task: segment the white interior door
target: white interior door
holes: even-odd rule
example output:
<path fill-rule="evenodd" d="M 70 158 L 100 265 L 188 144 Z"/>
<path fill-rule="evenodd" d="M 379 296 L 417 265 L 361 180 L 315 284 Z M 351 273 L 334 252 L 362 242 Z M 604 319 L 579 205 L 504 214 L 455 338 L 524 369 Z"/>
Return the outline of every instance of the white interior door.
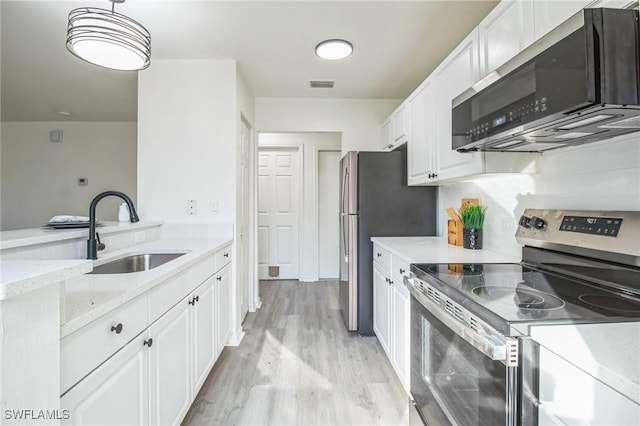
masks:
<path fill-rule="evenodd" d="M 319 151 L 318 158 L 318 276 L 322 279 L 337 279 L 339 275 L 339 203 L 340 188 L 339 183 L 340 151 Z"/>
<path fill-rule="evenodd" d="M 250 176 L 249 172 L 250 154 L 250 141 L 251 135 L 248 125 L 243 121 L 241 122 L 240 167 L 240 199 L 239 230 L 239 247 L 237 251 L 236 262 L 240 266 L 236 268 L 237 283 L 239 284 L 240 316 L 241 320 L 244 319 L 248 311 L 249 299 L 249 284 L 251 275 L 249 272 L 249 222 L 250 200 Z"/>
<path fill-rule="evenodd" d="M 259 148 L 258 205 L 258 261 L 259 279 L 299 279 L 299 274 L 299 222 L 299 159 L 298 149 Z"/>

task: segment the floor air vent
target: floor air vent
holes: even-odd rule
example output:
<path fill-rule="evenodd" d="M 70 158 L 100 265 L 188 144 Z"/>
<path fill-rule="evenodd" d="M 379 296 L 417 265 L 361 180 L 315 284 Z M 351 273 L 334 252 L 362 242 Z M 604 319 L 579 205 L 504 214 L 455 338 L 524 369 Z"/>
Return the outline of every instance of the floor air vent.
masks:
<path fill-rule="evenodd" d="M 310 81 L 310 87 L 313 88 L 333 88 L 335 83 L 335 81 L 325 80 L 314 80 Z"/>

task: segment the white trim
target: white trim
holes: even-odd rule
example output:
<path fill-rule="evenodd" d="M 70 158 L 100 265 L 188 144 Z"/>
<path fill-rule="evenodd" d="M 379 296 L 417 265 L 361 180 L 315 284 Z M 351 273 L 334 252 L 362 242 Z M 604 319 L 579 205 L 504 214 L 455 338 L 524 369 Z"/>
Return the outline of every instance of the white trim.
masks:
<path fill-rule="evenodd" d="M 319 216 L 318 212 L 319 206 L 319 189 L 318 191 L 319 183 L 319 155 L 321 151 L 330 152 L 341 152 L 341 145 L 327 145 L 325 146 L 315 146 L 313 154 L 313 162 L 315 166 L 315 172 L 314 172 L 312 189 L 313 193 L 313 212 L 315 228 L 315 239 L 316 243 L 314 249 L 315 264 L 314 271 L 314 277 L 309 281 L 319 281 L 319 236 L 320 232 L 319 227 Z M 340 212 L 336 212 L 337 215 Z"/>
<path fill-rule="evenodd" d="M 245 335 L 244 330 L 243 332 L 242 327 L 241 327 L 235 331 L 231 336 L 229 340 L 225 346 L 239 346 Z"/>

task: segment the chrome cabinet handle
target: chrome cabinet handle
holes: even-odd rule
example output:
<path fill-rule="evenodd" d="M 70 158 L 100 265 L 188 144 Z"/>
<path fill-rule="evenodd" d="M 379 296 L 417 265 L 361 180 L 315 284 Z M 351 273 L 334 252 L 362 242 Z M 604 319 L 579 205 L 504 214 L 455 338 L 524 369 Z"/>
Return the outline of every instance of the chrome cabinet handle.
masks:
<path fill-rule="evenodd" d="M 222 279 L 221 275 L 220 277 L 219 275 L 216 279 L 218 280 L 216 281 L 221 281 Z"/>
<path fill-rule="evenodd" d="M 402 268 L 399 269 L 400 274 L 404 274 L 406 271 Z"/>
<path fill-rule="evenodd" d="M 116 326 L 112 326 L 110 330 L 113 332 L 117 333 L 115 334 L 119 334 L 121 333 L 123 329 L 123 325 L 122 323 L 118 323 Z"/>
<path fill-rule="evenodd" d="M 230 257 L 229 256 L 229 253 L 226 252 L 222 255 L 226 258 Z"/>

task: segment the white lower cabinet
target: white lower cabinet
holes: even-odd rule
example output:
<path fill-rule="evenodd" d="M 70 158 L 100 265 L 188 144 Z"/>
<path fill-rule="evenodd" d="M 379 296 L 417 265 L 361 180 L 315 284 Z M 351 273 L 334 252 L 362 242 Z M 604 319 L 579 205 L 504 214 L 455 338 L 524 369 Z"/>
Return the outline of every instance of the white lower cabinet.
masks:
<path fill-rule="evenodd" d="M 69 412 L 70 418 L 62 421 L 63 424 L 84 425 L 148 425 L 148 385 L 149 381 L 148 350 L 142 343 L 147 340 L 146 332 L 133 339 L 133 340 L 74 387 L 61 398 L 61 408 Z"/>
<path fill-rule="evenodd" d="M 228 341 L 232 333 L 231 320 L 231 306 L 232 302 L 231 281 L 231 266 L 228 265 L 217 273 L 215 280 L 215 286 L 216 310 L 219 314 L 216 330 L 216 355 L 223 347 Z"/>
<path fill-rule="evenodd" d="M 374 260 L 373 272 L 374 318 L 374 331 L 384 350 L 389 354 L 390 326 L 390 297 L 389 274 L 380 266 Z"/>
<path fill-rule="evenodd" d="M 232 298 L 231 266 L 229 256 L 221 252 L 216 264 L 218 270 L 172 307 L 128 343 L 73 386 L 61 398 L 61 409 L 69 411 L 69 419 L 63 420 L 63 424 L 88 425 L 162 425 L 179 424 L 184 418 L 222 349 L 232 334 L 231 308 Z M 149 299 L 149 312 L 156 312 L 159 306 L 167 306 L 167 299 L 172 293 L 158 286 L 159 293 Z M 76 343 L 87 341 L 86 332 L 81 332 L 78 336 L 70 335 L 68 346 L 78 348 L 74 358 L 83 358 L 83 351 Z M 64 370 L 75 371 L 70 366 L 74 363 L 70 361 L 62 365 L 61 376 L 74 377 Z M 190 284 L 182 279 L 174 277 L 170 283 L 177 286 Z M 95 323 L 101 329 L 111 324 L 112 320 L 107 321 L 99 320 Z M 140 296 L 126 306 L 140 302 Z M 86 329 L 92 331 L 93 324 L 89 324 Z M 225 253 L 230 253 L 229 247 L 225 247 Z M 143 313 L 147 314 L 145 302 Z M 202 268 L 210 264 L 204 262 Z M 197 266 L 190 270 L 193 274 Z M 116 315 L 114 319 L 123 317 Z"/>
<path fill-rule="evenodd" d="M 188 303 L 194 297 L 190 295 L 164 315 L 147 330 L 148 338 L 145 345 L 148 349 L 150 374 L 149 379 L 150 386 L 149 393 L 149 420 L 151 425 L 159 425 L 178 424 L 186 414 L 190 406 L 192 389 L 192 379 L 190 375 L 191 364 L 190 360 L 191 350 L 190 331 L 194 311 Z"/>
<path fill-rule="evenodd" d="M 392 363 L 396 370 L 401 382 L 407 391 L 409 390 L 409 363 L 410 313 L 410 295 L 408 290 L 403 283 L 394 281 L 392 287 L 392 306 L 391 315 L 393 326 L 392 332 L 391 357 Z"/>
<path fill-rule="evenodd" d="M 403 282 L 403 277 L 409 273 L 409 264 L 398 258 L 389 254 L 389 270 L 385 269 L 375 256 L 376 252 L 388 252 L 374 244 L 373 280 L 374 296 L 374 331 L 405 390 L 409 393 L 409 341 L 410 295 Z"/>

